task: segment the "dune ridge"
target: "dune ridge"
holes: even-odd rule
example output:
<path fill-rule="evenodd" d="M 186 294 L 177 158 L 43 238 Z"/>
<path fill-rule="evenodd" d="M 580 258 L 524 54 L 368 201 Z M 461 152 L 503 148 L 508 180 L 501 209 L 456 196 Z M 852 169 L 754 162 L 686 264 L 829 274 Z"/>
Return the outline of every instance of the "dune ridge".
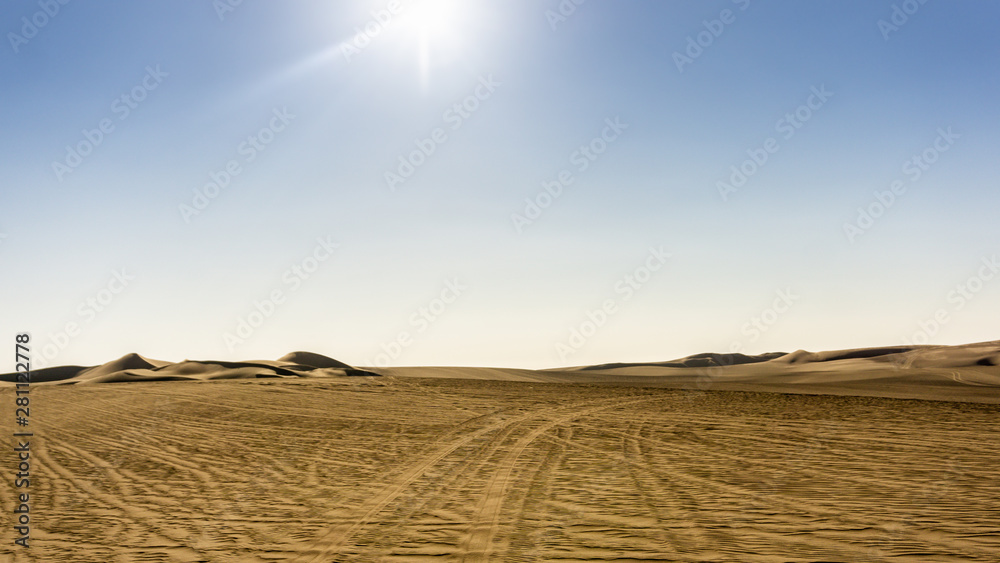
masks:
<path fill-rule="evenodd" d="M 644 386 L 705 390 L 711 389 L 792 393 L 849 395 L 1000 403 L 1000 340 L 962 345 L 891 346 L 814 352 L 799 350 L 790 353 L 774 352 L 756 355 L 703 353 L 663 362 L 622 362 L 539 370 L 504 368 L 427 366 L 423 367 L 359 368 L 315 352 L 295 351 L 274 360 L 225 361 L 217 360 L 186 360 L 176 363 L 152 359 L 133 353 L 98 366 L 61 366 L 34 371 L 33 383 L 66 385 L 122 382 L 280 378 L 339 378 L 355 376 L 379 376 Z M 0 375 L 1 382 L 14 382 L 15 374 Z"/>
<path fill-rule="evenodd" d="M 310 377 L 375 376 L 379 374 L 359 369 L 329 357 L 309 352 L 292 352 L 277 360 L 224 361 L 220 360 L 185 360 L 177 363 L 147 358 L 137 353 L 130 353 L 109 362 L 96 366 L 60 366 L 32 371 L 32 383 L 76 384 L 89 383 L 115 383 L 145 381 L 166 381 Z M 11 382 L 16 381 L 16 374 L 0 374 L 0 381 Z"/>

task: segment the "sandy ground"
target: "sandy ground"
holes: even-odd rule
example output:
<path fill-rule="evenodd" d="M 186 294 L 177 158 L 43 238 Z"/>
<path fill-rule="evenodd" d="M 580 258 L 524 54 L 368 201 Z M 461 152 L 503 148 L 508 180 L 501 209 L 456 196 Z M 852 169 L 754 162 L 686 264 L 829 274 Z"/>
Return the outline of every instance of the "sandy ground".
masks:
<path fill-rule="evenodd" d="M 840 375 L 831 379 L 903 394 L 973 388 L 984 401 L 958 402 L 717 390 L 734 383 L 693 375 L 676 389 L 629 385 L 591 385 L 529 380 L 570 377 L 573 370 L 548 375 L 509 370 L 491 380 L 482 371 L 454 380 L 455 370 L 424 370 L 437 378 L 404 377 L 388 372 L 380 377 L 303 377 L 84 385 L 41 385 L 32 387 L 32 547 L 27 551 L 12 545 L 13 483 L 6 477 L 0 487 L 4 519 L 0 560 L 45 562 L 268 561 L 604 561 L 875 562 L 1000 561 L 1000 405 L 987 403 L 998 394 L 990 379 L 995 372 L 937 367 L 913 379 L 932 381 L 932 387 L 907 387 L 891 369 L 881 377 Z M 13 388 L 0 388 L 1 404 L 13 405 Z M 15 462 L 9 450 L 0 467 L 12 476 Z M 8 438 L 15 427 L 6 415 L 0 429 Z M 617 367 L 634 374 L 649 367 Z"/>

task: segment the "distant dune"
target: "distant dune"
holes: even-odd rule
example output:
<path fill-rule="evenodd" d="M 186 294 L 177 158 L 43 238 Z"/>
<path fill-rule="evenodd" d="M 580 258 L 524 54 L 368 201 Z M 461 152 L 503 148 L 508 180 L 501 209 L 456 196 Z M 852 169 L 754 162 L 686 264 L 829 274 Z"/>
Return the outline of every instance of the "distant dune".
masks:
<path fill-rule="evenodd" d="M 703 353 L 665 362 L 617 363 L 539 370 L 506 368 L 442 367 L 357 368 L 324 355 L 308 352 L 292 352 L 276 360 L 241 361 L 189 360 L 175 363 L 150 359 L 134 353 L 98 366 L 61 366 L 33 371 L 33 383 L 71 384 L 152 381 L 275 378 L 337 378 L 353 376 L 383 376 L 601 384 L 681 388 L 869 396 L 1000 403 L 1000 341 L 955 346 L 896 346 L 813 352 L 799 350 L 791 353 L 777 352 L 758 355 Z M 14 374 L 4 374 L 0 381 L 14 382 Z"/>
<path fill-rule="evenodd" d="M 87 367 L 77 366 L 60 366 L 32 371 L 32 383 L 80 384 L 85 383 L 111 383 L 143 381 L 246 379 L 284 377 L 317 377 L 376 376 L 380 374 L 357 369 L 329 357 L 309 352 L 292 352 L 275 361 L 261 360 L 235 362 L 211 360 L 197 361 L 187 360 L 175 363 L 149 359 L 138 354 L 132 353 L 98 366 Z M 0 375 L 0 381 L 12 383 L 15 379 L 15 374 Z"/>

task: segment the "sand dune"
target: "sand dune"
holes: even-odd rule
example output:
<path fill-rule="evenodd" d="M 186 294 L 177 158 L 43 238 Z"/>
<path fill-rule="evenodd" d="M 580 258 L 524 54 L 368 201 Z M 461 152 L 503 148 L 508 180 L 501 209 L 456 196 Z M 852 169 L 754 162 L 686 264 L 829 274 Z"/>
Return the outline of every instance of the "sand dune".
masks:
<path fill-rule="evenodd" d="M 293 352 L 276 361 L 260 360 L 235 362 L 214 360 L 198 361 L 187 360 L 175 363 L 149 359 L 138 354 L 132 353 L 98 366 L 87 367 L 75 366 L 64 366 L 35 370 L 32 375 L 33 383 L 79 384 L 86 383 L 112 383 L 148 381 L 243 379 L 278 377 L 314 377 L 375 376 L 379 374 L 358 369 L 328 357 L 308 352 Z M 0 381 L 11 382 L 15 380 L 15 374 L 0 375 Z"/>
<path fill-rule="evenodd" d="M 211 360 L 170 363 L 131 354 L 96 367 L 64 366 L 34 371 L 35 383 L 79 384 L 150 381 L 278 378 L 335 378 L 349 376 L 389 376 L 649 386 L 705 390 L 709 389 L 870 396 L 958 401 L 1000 402 L 1000 340 L 957 346 L 898 346 L 817 352 L 797 351 L 790 353 L 777 352 L 758 355 L 703 353 L 665 362 L 619 363 L 539 370 L 505 368 L 441 367 L 357 368 L 329 357 L 309 352 L 293 352 L 278 359 L 236 362 Z M 13 382 L 14 374 L 0 375 L 0 381 Z"/>
<path fill-rule="evenodd" d="M 300 365 L 323 369 L 328 368 L 342 368 L 351 369 L 349 365 L 334 359 L 315 353 L 298 351 L 287 354 L 277 360 L 280 362 L 287 362 Z"/>

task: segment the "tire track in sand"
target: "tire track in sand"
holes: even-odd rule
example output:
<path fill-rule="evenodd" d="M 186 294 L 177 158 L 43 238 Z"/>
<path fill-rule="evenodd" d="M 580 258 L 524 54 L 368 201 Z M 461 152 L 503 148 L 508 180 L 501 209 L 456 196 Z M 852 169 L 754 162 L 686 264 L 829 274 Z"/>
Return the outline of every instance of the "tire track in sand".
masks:
<path fill-rule="evenodd" d="M 289 561 L 297 563 L 328 563 L 328 557 L 350 540 L 360 529 L 367 525 L 414 482 L 449 455 L 483 435 L 503 430 L 512 425 L 545 418 L 551 414 L 570 409 L 576 409 L 590 405 L 598 405 L 589 410 L 575 412 L 543 425 L 544 431 L 534 431 L 515 445 L 515 450 L 522 450 L 532 441 L 549 429 L 568 420 L 589 414 L 590 410 L 596 411 L 628 403 L 652 399 L 648 398 L 625 400 L 615 398 L 586 401 L 565 405 L 554 406 L 528 412 L 519 416 L 496 422 L 467 433 L 460 433 L 462 427 L 468 426 L 471 422 L 489 418 L 493 413 L 477 416 L 460 423 L 435 441 L 430 451 L 397 477 L 394 482 L 384 488 L 355 510 L 361 514 L 357 517 L 333 526 L 313 542 L 310 547 L 299 550 L 299 555 Z M 496 472 L 487 489 L 488 493 L 498 485 Z M 508 455 L 508 464 L 517 459 Z M 449 436 L 458 434 L 456 438 L 449 440 Z"/>
<path fill-rule="evenodd" d="M 470 525 L 470 531 L 462 547 L 462 561 L 469 562 L 489 561 L 493 541 L 500 527 L 500 515 L 505 493 L 511 480 L 511 476 L 519 458 L 530 444 L 555 427 L 596 412 L 625 405 L 656 400 L 659 397 L 644 397 L 576 410 L 545 422 L 517 441 L 492 476 L 477 504 L 474 518 Z M 573 409 L 575 405 L 565 407 Z"/>
<path fill-rule="evenodd" d="M 188 561 L 206 561 L 204 554 L 186 545 L 187 534 L 182 533 L 178 534 L 176 530 L 169 530 L 157 525 L 150 520 L 153 515 L 144 510 L 121 501 L 115 495 L 106 493 L 77 476 L 70 470 L 56 461 L 41 441 L 37 446 L 33 446 L 33 451 L 43 465 L 62 478 L 83 495 L 107 507 L 119 510 L 133 522 L 147 529 L 151 535 L 162 544 L 158 547 L 172 556 L 177 560 Z"/>

